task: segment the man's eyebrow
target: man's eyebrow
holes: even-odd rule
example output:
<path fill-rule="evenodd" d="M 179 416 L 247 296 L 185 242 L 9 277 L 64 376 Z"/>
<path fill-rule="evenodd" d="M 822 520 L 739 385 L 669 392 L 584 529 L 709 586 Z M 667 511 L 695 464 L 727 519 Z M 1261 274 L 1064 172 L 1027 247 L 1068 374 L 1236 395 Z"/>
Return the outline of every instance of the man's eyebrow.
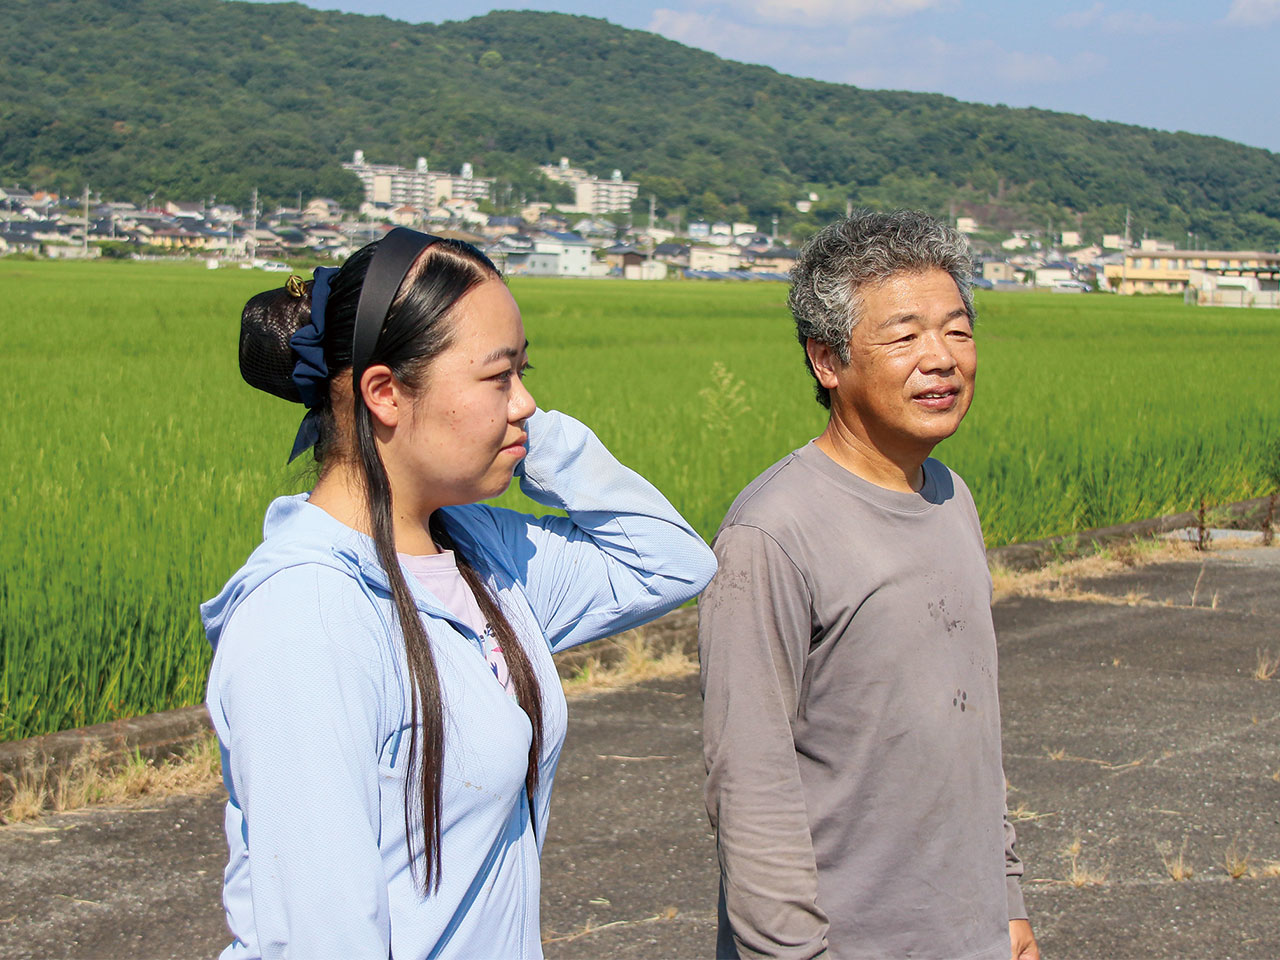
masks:
<path fill-rule="evenodd" d="M 880 322 L 877 326 L 876 330 L 882 330 L 895 325 L 921 321 L 919 313 L 909 312 L 903 314 L 892 316 Z M 945 317 L 947 321 L 960 317 L 968 318 L 968 311 L 959 306 Z"/>
<path fill-rule="evenodd" d="M 526 352 L 529 346 L 529 342 L 527 338 L 521 350 L 517 350 L 511 347 L 502 347 L 493 351 L 483 359 L 482 363 L 487 364 L 495 362 L 502 359 L 517 359 L 522 353 Z"/>

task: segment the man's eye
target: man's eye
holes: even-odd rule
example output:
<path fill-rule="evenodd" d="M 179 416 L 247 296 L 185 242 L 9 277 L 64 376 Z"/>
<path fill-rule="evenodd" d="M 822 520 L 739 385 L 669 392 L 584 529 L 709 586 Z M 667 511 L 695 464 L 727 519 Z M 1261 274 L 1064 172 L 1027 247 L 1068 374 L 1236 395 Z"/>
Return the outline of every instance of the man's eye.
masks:
<path fill-rule="evenodd" d="M 531 363 L 525 363 L 519 370 L 519 375 L 522 380 L 526 377 L 528 373 L 535 369 Z"/>

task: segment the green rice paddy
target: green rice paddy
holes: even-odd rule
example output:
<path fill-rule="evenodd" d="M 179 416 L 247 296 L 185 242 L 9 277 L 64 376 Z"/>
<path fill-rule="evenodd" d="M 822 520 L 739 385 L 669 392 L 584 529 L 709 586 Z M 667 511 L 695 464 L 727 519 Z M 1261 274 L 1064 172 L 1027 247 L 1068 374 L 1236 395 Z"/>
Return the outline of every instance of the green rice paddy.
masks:
<path fill-rule="evenodd" d="M 200 701 L 210 655 L 195 610 L 244 559 L 260 538 L 262 513 L 271 497 L 308 487 L 307 470 L 284 463 L 302 409 L 246 387 L 235 368 L 239 308 L 249 295 L 283 281 L 280 275 L 151 263 L 0 263 L 3 340 L 0 362 L 9 398 L 0 427 L 0 741 Z M 980 294 L 978 400 L 960 432 L 936 451 L 970 483 L 993 546 L 1192 508 L 1203 495 L 1212 505 L 1269 493 L 1280 426 L 1280 394 L 1275 387 L 1280 313 L 1187 307 L 1177 300 L 1041 294 Z M 526 280 L 512 283 L 532 343 L 530 387 L 542 406 L 564 410 L 590 424 L 618 456 L 657 484 L 704 536 L 711 537 L 736 492 L 765 467 L 819 432 L 824 421 L 791 331 L 784 286 L 775 284 Z M 499 502 L 520 507 L 520 495 L 509 492 Z"/>

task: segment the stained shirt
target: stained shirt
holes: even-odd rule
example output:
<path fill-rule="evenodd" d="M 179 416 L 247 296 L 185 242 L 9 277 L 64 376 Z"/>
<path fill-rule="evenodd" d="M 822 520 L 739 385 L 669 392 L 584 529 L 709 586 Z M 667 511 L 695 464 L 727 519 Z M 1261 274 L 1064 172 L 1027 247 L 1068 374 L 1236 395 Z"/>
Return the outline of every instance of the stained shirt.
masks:
<path fill-rule="evenodd" d="M 720 957 L 932 958 L 1008 960 L 1008 919 L 1025 916 L 1017 877 L 1022 873 L 1005 816 L 995 634 L 990 611 L 991 585 L 977 512 L 964 482 L 935 459 L 926 461 L 924 486 L 916 494 L 886 490 L 854 476 L 810 443 L 764 472 L 735 500 L 714 542 L 720 571 L 699 603 L 707 809 L 717 833 L 723 888 Z"/>

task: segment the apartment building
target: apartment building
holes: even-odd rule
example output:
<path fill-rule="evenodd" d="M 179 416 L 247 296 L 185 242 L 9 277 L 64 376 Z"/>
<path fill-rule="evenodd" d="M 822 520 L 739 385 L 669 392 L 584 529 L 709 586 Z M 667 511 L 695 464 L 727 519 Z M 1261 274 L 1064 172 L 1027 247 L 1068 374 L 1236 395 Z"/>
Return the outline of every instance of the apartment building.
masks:
<path fill-rule="evenodd" d="M 359 178 L 364 189 L 366 203 L 400 207 L 406 205 L 425 209 L 438 206 L 448 200 L 484 200 L 491 196 L 495 179 L 475 177 L 472 164 L 464 163 L 458 175 L 429 170 L 426 158 L 419 156 L 413 169 L 387 164 L 374 164 L 367 162 L 363 150 L 355 150 L 352 161 L 342 163 L 342 168 L 352 172 Z"/>
<path fill-rule="evenodd" d="M 1239 275 L 1251 275 L 1260 272 L 1273 272 L 1280 268 L 1280 253 L 1252 251 L 1202 251 L 1173 249 L 1163 250 L 1139 250 L 1126 251 L 1123 263 L 1105 265 L 1104 272 L 1108 286 L 1123 295 L 1136 294 L 1177 294 L 1186 291 L 1192 270 L 1209 271 Z"/>
<path fill-rule="evenodd" d="M 557 204 L 564 212 L 576 212 L 594 215 L 630 211 L 632 202 L 638 197 L 639 183 L 623 180 L 621 170 L 614 169 L 609 180 L 602 180 L 583 169 L 571 167 L 568 157 L 561 157 L 558 164 L 546 164 L 539 167 L 540 171 L 551 180 L 569 185 L 574 189 L 575 197 L 572 206 Z"/>

